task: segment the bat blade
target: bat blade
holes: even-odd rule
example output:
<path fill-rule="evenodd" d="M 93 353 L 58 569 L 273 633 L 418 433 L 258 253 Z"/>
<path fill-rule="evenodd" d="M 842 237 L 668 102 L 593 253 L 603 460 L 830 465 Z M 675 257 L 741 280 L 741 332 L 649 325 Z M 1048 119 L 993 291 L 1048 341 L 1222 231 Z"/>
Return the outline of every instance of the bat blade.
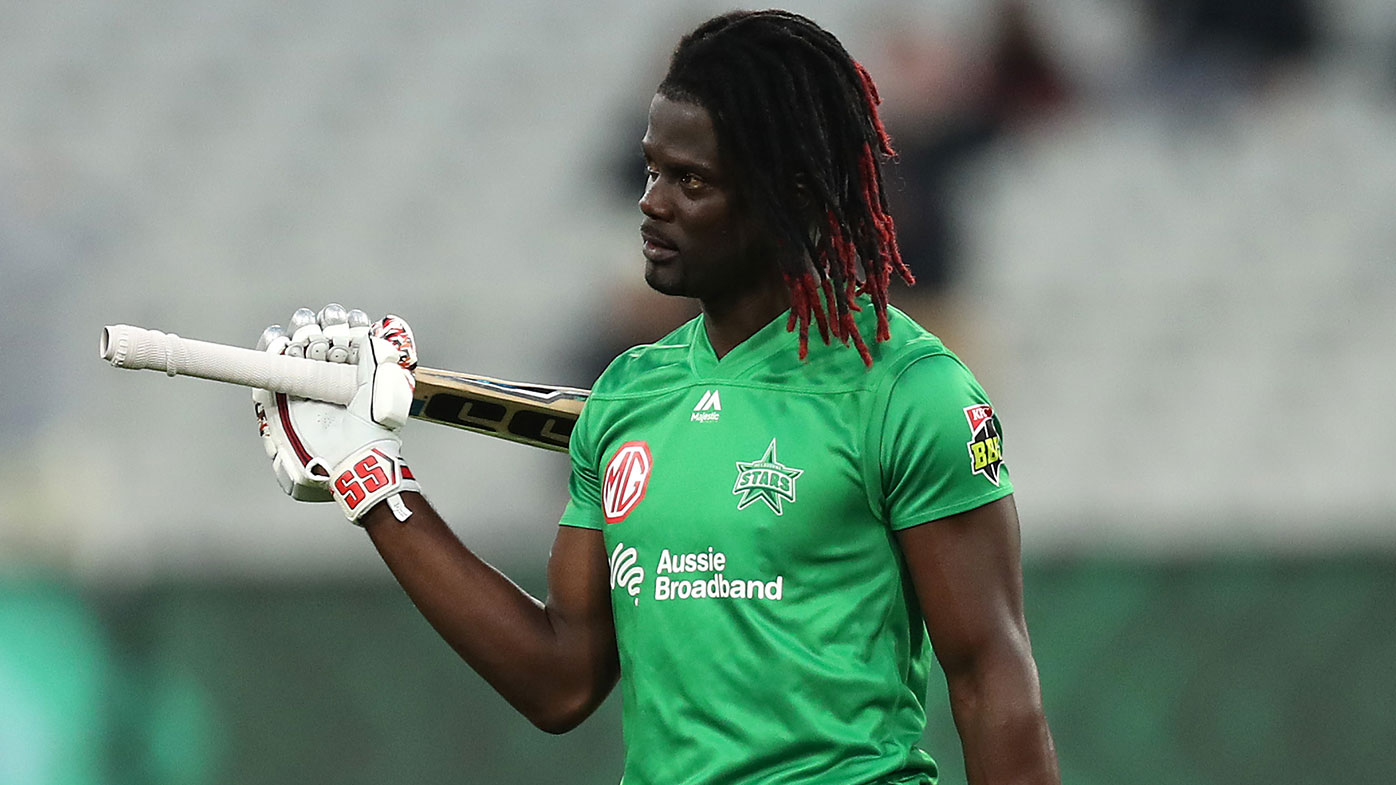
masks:
<path fill-rule="evenodd" d="M 355 390 L 355 372 L 352 366 L 274 355 L 240 347 L 200 341 L 128 325 L 111 325 L 103 328 L 99 351 L 102 358 L 118 368 L 159 370 L 171 375 L 186 375 L 336 403 L 347 403 Z M 416 385 L 410 417 L 555 451 L 567 451 L 573 427 L 588 396 L 589 390 L 516 382 L 446 370 L 418 367 L 415 372 Z"/>
<path fill-rule="evenodd" d="M 551 450 L 567 451 L 572 429 L 590 392 L 585 389 L 527 384 L 455 372 L 418 367 L 416 373 L 416 390 L 410 416 L 417 419 L 464 429 Z"/>

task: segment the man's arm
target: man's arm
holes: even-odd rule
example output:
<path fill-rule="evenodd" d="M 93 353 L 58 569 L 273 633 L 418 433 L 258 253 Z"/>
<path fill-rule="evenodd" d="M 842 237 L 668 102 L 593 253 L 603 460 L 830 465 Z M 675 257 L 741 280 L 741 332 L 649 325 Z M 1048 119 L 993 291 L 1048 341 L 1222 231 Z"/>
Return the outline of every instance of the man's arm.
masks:
<path fill-rule="evenodd" d="M 379 504 L 362 521 L 384 561 L 422 614 L 463 659 L 536 726 L 551 733 L 564 733 L 582 722 L 602 702 L 618 680 L 619 666 L 609 594 L 609 569 L 601 531 L 560 526 L 548 565 L 548 600 L 541 603 L 466 548 L 419 493 L 403 493 L 412 515 L 403 523 L 395 519 L 386 504 Z"/>
<path fill-rule="evenodd" d="M 1058 785 L 1060 781 L 1054 748 L 1042 707 L 1038 676 L 1023 615 L 1019 528 L 1012 495 L 973 510 L 899 531 L 898 540 L 909 568 L 937 658 L 945 672 L 953 716 L 962 743 L 968 780 L 971 785 Z"/>

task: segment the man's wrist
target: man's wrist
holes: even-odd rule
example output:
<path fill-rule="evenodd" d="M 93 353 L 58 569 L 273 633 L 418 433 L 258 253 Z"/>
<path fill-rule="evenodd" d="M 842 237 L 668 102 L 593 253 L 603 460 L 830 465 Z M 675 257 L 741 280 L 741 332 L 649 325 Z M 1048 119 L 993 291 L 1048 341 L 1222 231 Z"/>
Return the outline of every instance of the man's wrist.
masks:
<path fill-rule="evenodd" d="M 405 519 L 399 518 L 387 498 L 372 506 L 372 507 L 355 521 L 356 525 L 367 530 L 375 527 L 380 524 L 399 525 L 405 523 Z M 395 497 L 407 509 L 409 516 L 416 510 L 422 497 L 419 491 L 408 491 L 404 490 Z"/>

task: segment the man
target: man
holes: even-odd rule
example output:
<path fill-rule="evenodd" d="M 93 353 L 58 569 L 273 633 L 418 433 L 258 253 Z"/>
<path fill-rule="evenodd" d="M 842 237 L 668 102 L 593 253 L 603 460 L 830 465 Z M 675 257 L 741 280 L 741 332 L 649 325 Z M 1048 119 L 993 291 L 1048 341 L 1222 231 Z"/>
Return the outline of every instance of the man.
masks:
<path fill-rule="evenodd" d="M 348 408 L 257 394 L 264 434 L 282 486 L 296 498 L 333 498 L 361 526 L 423 614 L 466 661 L 539 728 L 562 733 L 584 720 L 620 680 L 624 696 L 627 785 L 778 783 L 932 783 L 937 767 L 919 748 L 932 643 L 946 679 L 971 783 L 1056 783 L 1059 779 L 1021 608 L 1018 527 L 996 416 L 974 378 L 942 344 L 885 302 L 890 274 L 903 274 L 878 168 L 892 149 L 877 117 L 874 83 L 834 37 L 800 15 L 769 11 L 718 16 L 682 39 L 653 103 L 643 144 L 649 181 L 640 205 L 646 281 L 659 292 L 698 299 L 703 314 L 661 341 L 623 353 L 599 379 L 573 435 L 571 493 L 549 562 L 547 601 L 533 599 L 462 545 L 420 494 L 398 453 L 414 354 L 410 331 L 393 316 L 374 325 L 334 307 L 294 317 L 291 336 L 268 332 L 267 350 L 358 362 L 360 390 Z"/>

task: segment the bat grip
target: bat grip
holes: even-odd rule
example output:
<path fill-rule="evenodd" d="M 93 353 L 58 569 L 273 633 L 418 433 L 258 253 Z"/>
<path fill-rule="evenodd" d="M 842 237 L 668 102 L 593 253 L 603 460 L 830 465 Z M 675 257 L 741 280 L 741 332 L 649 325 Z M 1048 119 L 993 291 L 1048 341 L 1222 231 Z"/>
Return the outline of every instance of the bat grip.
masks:
<path fill-rule="evenodd" d="M 346 405 L 357 388 L 357 366 L 276 355 L 251 349 L 182 338 L 175 335 L 128 325 L 110 325 L 103 328 L 99 348 L 102 358 L 117 368 L 160 370 L 171 376 L 182 375 L 265 389 L 290 395 Z"/>

